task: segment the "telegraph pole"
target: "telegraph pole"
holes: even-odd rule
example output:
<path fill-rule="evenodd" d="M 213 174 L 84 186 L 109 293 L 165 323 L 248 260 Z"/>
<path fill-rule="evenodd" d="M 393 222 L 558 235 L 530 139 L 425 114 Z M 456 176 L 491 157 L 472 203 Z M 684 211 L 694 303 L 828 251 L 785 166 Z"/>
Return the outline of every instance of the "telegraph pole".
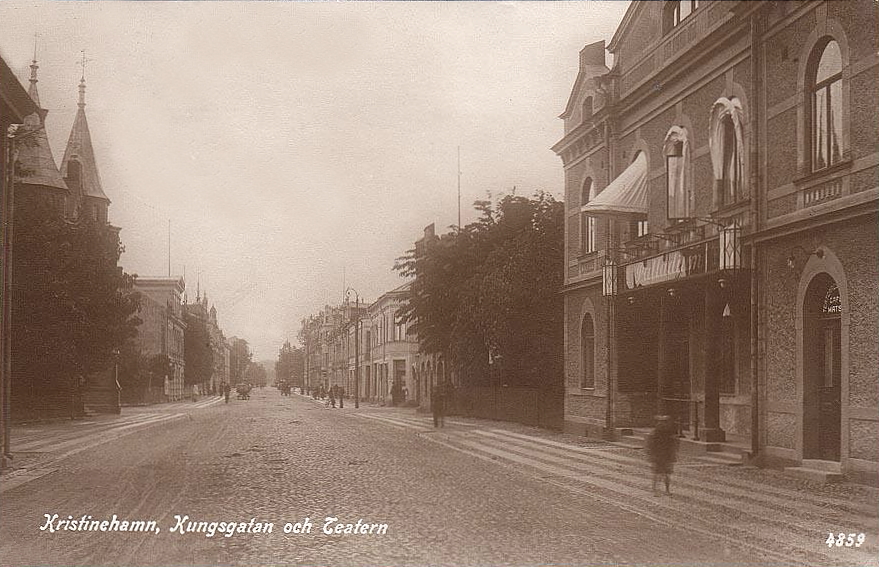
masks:
<path fill-rule="evenodd" d="M 460 155 L 460 144 L 457 148 L 457 220 L 458 232 L 462 231 L 461 230 L 461 178 Z"/>

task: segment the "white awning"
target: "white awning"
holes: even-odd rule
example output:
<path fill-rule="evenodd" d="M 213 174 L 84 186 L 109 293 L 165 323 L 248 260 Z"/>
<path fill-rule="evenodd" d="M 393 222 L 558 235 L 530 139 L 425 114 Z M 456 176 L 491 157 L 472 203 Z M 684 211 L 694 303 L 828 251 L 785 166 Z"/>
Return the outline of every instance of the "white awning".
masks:
<path fill-rule="evenodd" d="M 646 216 L 648 211 L 647 159 L 643 153 L 639 153 L 634 161 L 596 197 L 581 207 L 581 212 L 589 214 L 622 214 Z"/>

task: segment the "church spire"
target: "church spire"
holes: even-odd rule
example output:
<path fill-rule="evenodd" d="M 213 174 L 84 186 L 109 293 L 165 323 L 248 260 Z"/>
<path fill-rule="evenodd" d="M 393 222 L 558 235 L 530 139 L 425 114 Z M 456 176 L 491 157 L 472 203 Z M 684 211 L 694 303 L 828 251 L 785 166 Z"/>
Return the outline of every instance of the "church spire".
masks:
<path fill-rule="evenodd" d="M 78 107 L 82 110 L 85 106 L 85 81 L 84 76 L 81 79 L 79 86 L 79 94 Z"/>
<path fill-rule="evenodd" d="M 61 165 L 61 172 L 64 176 L 73 195 L 68 213 L 72 216 L 78 216 L 82 210 L 92 210 L 98 219 L 106 220 L 106 208 L 110 201 L 103 190 L 96 162 L 85 110 L 85 75 L 84 71 L 87 60 L 83 50 L 81 64 L 83 68 L 79 87 L 78 108 Z"/>
<path fill-rule="evenodd" d="M 33 100 L 37 107 L 41 107 L 37 86 L 38 79 L 37 74 L 38 67 L 35 53 L 30 67 L 31 71 L 31 75 L 29 80 L 30 84 L 28 89 L 28 93 L 31 99 Z"/>

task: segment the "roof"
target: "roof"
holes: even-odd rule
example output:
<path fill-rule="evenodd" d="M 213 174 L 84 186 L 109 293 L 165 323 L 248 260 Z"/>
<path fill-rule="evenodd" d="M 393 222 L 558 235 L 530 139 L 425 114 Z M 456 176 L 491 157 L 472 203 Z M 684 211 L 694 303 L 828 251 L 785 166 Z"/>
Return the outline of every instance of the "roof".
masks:
<path fill-rule="evenodd" d="M 38 110 L 38 105 L 30 98 L 14 73 L 2 57 L 0 57 L 0 99 L 5 107 L 8 107 L 12 112 L 14 121 L 22 120 L 26 116 L 35 112 Z"/>
<path fill-rule="evenodd" d="M 637 0 L 632 2 L 631 2 L 621 22 L 608 45 L 608 50 L 613 53 L 616 51 L 619 44 L 628 31 L 633 19 L 635 18 L 635 12 L 641 8 L 644 3 L 644 0 Z"/>
<path fill-rule="evenodd" d="M 580 52 L 579 57 L 579 70 L 567 102 L 565 109 L 559 118 L 565 119 L 571 114 L 581 91 L 586 81 L 592 80 L 609 72 L 609 69 L 604 62 L 605 42 L 603 40 L 586 45 Z"/>
<path fill-rule="evenodd" d="M 84 100 L 85 84 L 83 79 L 79 85 L 80 95 L 78 109 L 61 165 L 61 174 L 68 178 L 68 166 L 71 160 L 75 160 L 79 162 L 82 168 L 82 177 L 81 196 L 86 197 L 91 197 L 109 201 L 103 190 L 95 159 L 91 138 L 84 108 L 85 104 Z"/>
<path fill-rule="evenodd" d="M 592 214 L 623 214 L 646 215 L 648 211 L 647 161 L 644 152 L 638 154 L 635 160 L 596 197 L 581 207 L 581 212 Z"/>
<path fill-rule="evenodd" d="M 67 192 L 68 188 L 54 160 L 44 125 L 45 112 L 39 111 L 26 117 L 24 121 L 26 131 L 18 136 L 19 141 L 16 145 L 18 152 L 18 171 L 22 174 L 17 176 L 19 182 L 28 185 L 36 185 L 54 188 Z"/>
<path fill-rule="evenodd" d="M 59 189 L 67 192 L 68 188 L 56 164 L 45 129 L 45 121 L 48 111 L 40 108 L 39 97 L 37 87 L 37 64 L 34 60 L 31 65 L 31 73 L 28 95 L 37 107 L 35 111 L 24 118 L 25 130 L 17 136 L 21 141 L 17 143 L 19 170 L 21 174 L 17 178 L 21 184 L 42 186 Z"/>

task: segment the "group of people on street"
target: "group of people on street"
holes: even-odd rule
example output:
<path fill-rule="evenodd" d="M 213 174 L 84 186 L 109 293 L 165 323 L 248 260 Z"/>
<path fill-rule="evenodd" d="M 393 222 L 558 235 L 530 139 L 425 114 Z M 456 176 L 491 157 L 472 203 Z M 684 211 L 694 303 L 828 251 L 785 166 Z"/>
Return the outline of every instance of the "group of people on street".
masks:
<path fill-rule="evenodd" d="M 326 406 L 335 408 L 338 400 L 338 406 L 340 409 L 344 408 L 345 391 L 343 387 L 339 385 L 334 385 L 328 388 L 322 385 L 319 385 L 311 390 L 312 399 L 318 400 L 319 399 L 326 400 Z"/>

